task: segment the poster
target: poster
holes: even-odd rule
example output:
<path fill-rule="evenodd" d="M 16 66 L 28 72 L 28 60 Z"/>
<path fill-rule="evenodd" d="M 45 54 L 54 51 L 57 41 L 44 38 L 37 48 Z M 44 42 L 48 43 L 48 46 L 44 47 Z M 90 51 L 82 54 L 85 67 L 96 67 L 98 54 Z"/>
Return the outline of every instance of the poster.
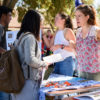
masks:
<path fill-rule="evenodd" d="M 11 50 L 10 49 L 9 45 L 14 43 L 14 42 L 16 39 L 18 31 L 7 31 L 6 34 L 6 40 L 7 50 Z"/>

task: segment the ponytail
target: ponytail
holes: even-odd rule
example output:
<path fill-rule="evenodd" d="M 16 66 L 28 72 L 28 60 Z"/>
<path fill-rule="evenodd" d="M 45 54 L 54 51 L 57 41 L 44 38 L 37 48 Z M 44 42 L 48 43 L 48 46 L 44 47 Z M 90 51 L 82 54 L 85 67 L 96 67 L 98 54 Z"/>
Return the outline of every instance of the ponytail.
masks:
<path fill-rule="evenodd" d="M 71 20 L 70 16 L 64 13 L 59 13 L 59 14 L 63 20 L 64 18 L 65 20 L 65 26 L 66 28 L 70 28 L 73 29 L 72 18 Z"/>

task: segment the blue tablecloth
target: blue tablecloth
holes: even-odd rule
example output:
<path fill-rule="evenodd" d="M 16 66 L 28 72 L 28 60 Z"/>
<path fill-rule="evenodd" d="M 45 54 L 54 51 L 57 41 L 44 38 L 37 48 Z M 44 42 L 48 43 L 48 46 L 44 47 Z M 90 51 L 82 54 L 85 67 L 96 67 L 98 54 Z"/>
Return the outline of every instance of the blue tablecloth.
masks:
<path fill-rule="evenodd" d="M 72 86 L 68 86 L 65 88 L 80 88 L 90 86 L 97 84 L 100 84 L 100 82 L 99 82 L 92 80 L 87 80 L 82 78 L 74 77 L 67 76 L 55 74 L 51 74 L 48 79 L 48 80 L 43 81 L 43 84 L 42 82 L 41 87 L 39 93 L 39 100 L 45 100 L 45 94 L 50 91 L 55 91 L 55 88 L 53 86 L 49 87 L 44 87 L 45 83 L 50 82 L 59 82 L 57 83 L 61 84 L 66 81 L 67 81 L 72 84 L 70 85 Z"/>

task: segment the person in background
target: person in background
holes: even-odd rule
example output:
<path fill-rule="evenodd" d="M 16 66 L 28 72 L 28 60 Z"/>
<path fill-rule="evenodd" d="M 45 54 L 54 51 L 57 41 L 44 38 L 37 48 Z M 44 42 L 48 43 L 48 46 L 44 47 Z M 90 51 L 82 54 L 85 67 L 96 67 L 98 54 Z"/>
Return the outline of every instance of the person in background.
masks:
<path fill-rule="evenodd" d="M 51 33 L 51 30 L 47 30 L 47 34 L 45 34 L 43 30 L 44 30 L 42 27 L 42 54 L 43 56 L 41 57 L 47 56 L 53 53 L 50 51 L 50 42 L 53 36 Z"/>
<path fill-rule="evenodd" d="M 20 93 L 16 94 L 13 93 L 12 96 L 12 100 L 37 100 L 39 99 L 39 95 L 38 94 L 40 86 L 41 78 L 42 69 L 45 68 L 47 69 L 49 64 L 41 60 L 41 54 L 40 49 L 38 43 L 40 35 L 40 17 L 39 13 L 33 10 L 28 10 L 23 19 L 22 22 L 20 30 L 17 36 L 17 40 L 18 39 L 22 38 L 19 45 L 18 45 L 17 49 L 19 56 L 20 60 L 24 75 L 26 80 L 25 79 L 25 84 L 23 88 Z"/>
<path fill-rule="evenodd" d="M 100 81 L 100 29 L 97 25 L 96 20 L 96 13 L 95 9 L 91 6 L 83 4 L 83 5 L 78 6 L 75 11 L 75 15 L 78 27 L 79 26 L 81 27 L 77 30 L 76 35 L 76 49 L 77 55 L 78 67 L 79 77 L 85 78 L 91 80 L 95 80 Z"/>
<path fill-rule="evenodd" d="M 47 30 L 47 37 L 49 41 L 51 40 L 53 36 L 51 32 L 51 30 Z"/>
<path fill-rule="evenodd" d="M 9 8 L 4 6 L 0 6 L 0 54 L 6 51 L 6 32 L 5 27 L 8 26 L 8 25 L 10 22 L 12 14 L 12 9 Z M 0 92 L 0 100 L 9 100 L 9 94 L 2 92 Z"/>
<path fill-rule="evenodd" d="M 9 8 L 4 6 L 0 6 L 0 50 L 1 52 L 5 52 L 6 48 L 6 29 L 5 31 L 6 25 L 7 27 L 10 22 L 12 14 L 12 9 Z"/>
<path fill-rule="evenodd" d="M 55 63 L 55 67 L 53 73 L 64 75 L 71 76 L 73 76 L 73 72 L 74 72 L 73 68 L 75 67 L 75 63 L 74 61 L 75 57 L 74 50 L 75 52 L 74 47 L 73 49 L 70 45 L 70 42 L 76 43 L 76 39 L 74 34 L 72 30 L 73 30 L 72 20 L 71 20 L 70 16 L 69 16 L 64 13 L 58 13 L 55 18 L 55 25 L 58 29 L 56 33 L 53 37 L 51 43 L 51 52 L 52 50 L 54 54 L 61 53 L 61 56 L 62 54 L 64 60 L 59 62 Z"/>
<path fill-rule="evenodd" d="M 41 14 L 40 17 L 41 15 L 41 20 L 40 24 L 41 22 L 40 29 L 40 39 L 39 44 L 38 42 L 41 52 L 41 59 L 45 56 L 47 51 L 46 52 L 46 47 L 49 47 L 50 43 L 49 45 L 49 42 L 44 33 L 44 18 Z"/>
<path fill-rule="evenodd" d="M 42 52 L 42 59 L 45 55 L 46 56 L 47 51 L 46 48 L 50 48 L 50 42 L 47 37 L 45 33 L 44 34 L 44 30 L 43 21 L 45 20 L 42 20 L 41 30 L 42 38 L 42 50 L 41 48 Z"/>
<path fill-rule="evenodd" d="M 51 39 L 53 38 L 53 34 L 52 34 L 50 29 L 48 30 L 47 31 L 47 38 L 50 44 Z M 47 56 L 53 53 L 52 52 L 50 49 L 50 48 L 47 48 L 47 55 L 46 53 Z"/>

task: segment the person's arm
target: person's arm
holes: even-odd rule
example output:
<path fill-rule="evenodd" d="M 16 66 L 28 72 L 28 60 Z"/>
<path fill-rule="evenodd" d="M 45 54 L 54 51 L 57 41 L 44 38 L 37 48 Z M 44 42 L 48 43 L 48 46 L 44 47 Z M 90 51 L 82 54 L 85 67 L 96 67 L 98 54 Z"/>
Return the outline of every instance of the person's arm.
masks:
<path fill-rule="evenodd" d="M 50 49 L 53 45 L 54 47 L 54 42 L 57 31 L 53 34 L 53 35 L 50 41 Z"/>
<path fill-rule="evenodd" d="M 6 52 L 6 50 L 0 47 L 0 53 L 2 53 Z"/>
<path fill-rule="evenodd" d="M 36 48 L 39 48 L 37 46 L 39 45 L 37 44 L 36 43 L 35 37 L 30 35 L 31 36 L 28 36 L 26 40 L 24 42 L 24 48 L 25 52 L 24 50 L 25 56 L 25 61 L 27 64 L 28 65 L 35 68 L 46 67 L 49 65 L 49 64 L 39 59 L 35 56 L 36 54 Z"/>
<path fill-rule="evenodd" d="M 54 42 L 57 31 L 53 36 L 50 42 L 50 50 L 54 52 L 56 50 L 62 47 L 62 45 L 54 45 Z"/>
<path fill-rule="evenodd" d="M 0 25 L 0 53 L 3 53 L 7 51 L 1 47 L 2 36 L 3 32 L 3 29 Z"/>
<path fill-rule="evenodd" d="M 60 48 L 64 49 L 71 52 L 75 51 L 74 46 L 75 48 L 76 40 L 74 33 L 71 29 L 68 28 L 64 30 L 64 35 L 65 39 L 69 41 L 70 45 L 69 46 L 63 45 L 55 45 L 50 48 L 52 50 L 50 51 L 54 51 Z"/>
<path fill-rule="evenodd" d="M 45 34 L 42 35 L 42 36 L 45 44 L 47 48 L 50 48 L 50 42 Z"/>
<path fill-rule="evenodd" d="M 97 37 L 96 35 L 97 41 L 100 41 L 100 29 L 98 29 L 97 32 Z"/>
<path fill-rule="evenodd" d="M 64 35 L 65 35 L 66 40 L 68 40 L 70 44 L 69 46 L 65 46 L 65 48 L 64 49 L 69 51 L 73 52 L 73 51 L 75 48 L 76 42 L 76 38 L 74 32 L 70 29 L 68 27 L 65 31 Z"/>

